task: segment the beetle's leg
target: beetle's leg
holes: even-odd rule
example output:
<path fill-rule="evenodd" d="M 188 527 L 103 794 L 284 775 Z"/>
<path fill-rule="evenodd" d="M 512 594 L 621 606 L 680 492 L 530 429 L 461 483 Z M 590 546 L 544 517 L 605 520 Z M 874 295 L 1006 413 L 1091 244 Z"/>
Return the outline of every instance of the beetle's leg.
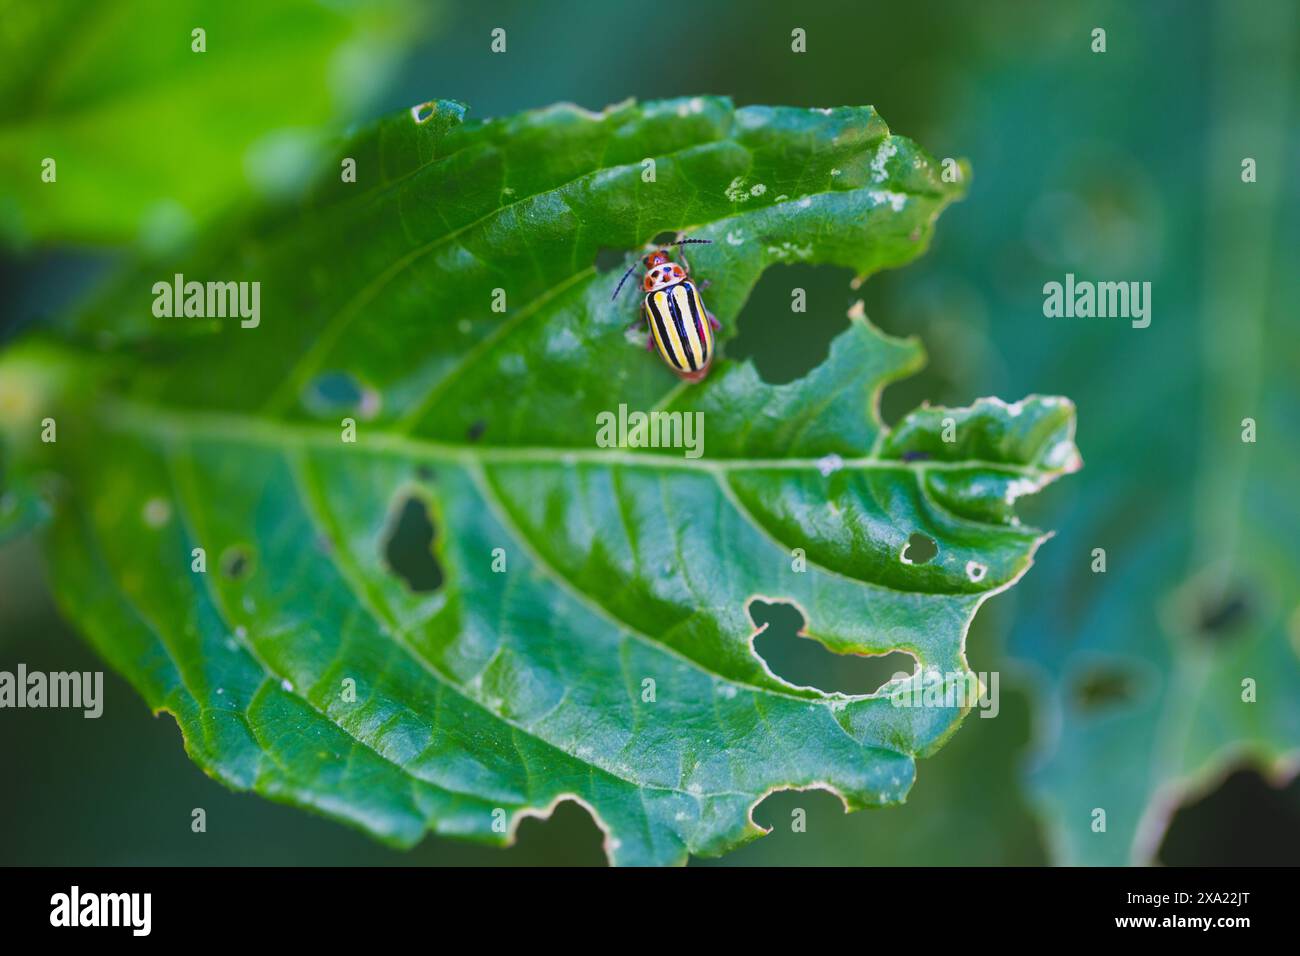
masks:
<path fill-rule="evenodd" d="M 650 319 L 646 314 L 642 313 L 637 322 L 646 330 L 647 337 L 646 348 L 649 351 L 653 351 L 655 347 L 654 342 L 654 334 L 650 324 Z"/>
<path fill-rule="evenodd" d="M 701 290 L 708 289 L 711 285 L 711 280 L 704 279 L 696 283 L 696 287 Z"/>
<path fill-rule="evenodd" d="M 721 329 L 722 325 L 711 312 L 706 311 L 706 315 L 711 326 L 715 330 Z"/>

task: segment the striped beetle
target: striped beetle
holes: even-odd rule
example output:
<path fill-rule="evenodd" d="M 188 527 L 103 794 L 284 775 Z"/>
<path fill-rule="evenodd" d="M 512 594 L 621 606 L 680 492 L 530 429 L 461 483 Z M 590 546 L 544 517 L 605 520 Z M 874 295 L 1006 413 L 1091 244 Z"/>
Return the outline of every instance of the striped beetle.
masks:
<path fill-rule="evenodd" d="M 711 242 L 711 240 L 683 238 L 644 256 L 642 262 L 646 270 L 642 286 L 646 293 L 643 305 L 644 316 L 649 329 L 646 349 L 657 349 L 661 357 L 680 377 L 689 382 L 697 382 L 704 378 L 710 368 L 714 351 L 713 330 L 721 326 L 706 308 L 695 284 L 689 277 L 688 268 L 671 261 L 666 251 L 670 246 Z M 624 284 L 636 267 L 635 262 L 625 273 L 614 293 L 611 301 L 617 298 Z"/>

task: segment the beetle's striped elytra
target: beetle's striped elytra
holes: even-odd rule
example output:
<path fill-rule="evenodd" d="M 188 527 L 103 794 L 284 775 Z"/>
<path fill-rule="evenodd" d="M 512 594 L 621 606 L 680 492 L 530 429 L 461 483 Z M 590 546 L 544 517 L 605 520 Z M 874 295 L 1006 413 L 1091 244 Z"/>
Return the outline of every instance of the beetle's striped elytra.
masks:
<path fill-rule="evenodd" d="M 645 256 L 642 261 L 646 271 L 643 281 L 644 296 L 643 310 L 648 330 L 647 348 L 656 349 L 666 364 L 683 379 L 693 382 L 703 379 L 710 368 L 714 352 L 714 329 L 719 325 L 706 308 L 697 286 L 689 277 L 687 268 L 671 261 L 663 248 Z M 625 281 L 635 268 L 635 263 L 624 275 L 614 293 L 616 299 Z M 711 242 L 703 239 L 682 239 L 670 245 Z"/>

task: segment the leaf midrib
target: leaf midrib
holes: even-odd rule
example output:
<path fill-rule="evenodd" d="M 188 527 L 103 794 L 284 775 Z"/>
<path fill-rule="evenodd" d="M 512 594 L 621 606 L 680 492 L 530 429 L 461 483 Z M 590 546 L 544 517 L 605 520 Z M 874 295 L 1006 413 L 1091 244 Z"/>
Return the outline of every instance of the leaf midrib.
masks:
<path fill-rule="evenodd" d="M 922 477 L 929 471 L 989 470 L 1041 481 L 1057 473 L 1053 469 L 979 459 L 907 461 L 880 457 L 876 454 L 848 458 L 837 456 L 769 458 L 688 458 L 650 450 L 576 448 L 568 446 L 525 446 L 457 444 L 382 430 L 367 432 L 364 420 L 357 425 L 359 438 L 354 448 L 375 453 L 399 453 L 416 460 L 473 466 L 479 464 L 596 464 L 609 466 L 650 467 L 724 474 L 731 471 L 766 470 L 821 470 L 834 460 L 834 471 L 863 470 L 907 471 Z M 103 420 L 110 429 L 166 441 L 200 438 L 269 447 L 295 446 L 339 449 L 343 444 L 338 427 L 226 412 L 180 411 L 130 399 L 115 399 L 103 403 Z M 999 528 L 1003 526 L 966 518 L 971 525 Z"/>
<path fill-rule="evenodd" d="M 729 471 L 787 468 L 802 470 L 822 467 L 825 459 L 735 459 L 712 462 L 650 454 L 583 450 L 570 453 L 551 448 L 472 448 L 379 433 L 389 440 L 381 447 L 364 451 L 402 455 L 407 459 L 454 464 L 470 476 L 493 511 L 559 586 L 590 610 L 650 645 L 676 656 L 705 673 L 754 691 L 813 700 L 859 700 L 873 698 L 877 693 L 854 695 L 818 691 L 819 697 L 806 697 L 752 684 L 734 676 L 720 674 L 618 616 L 557 570 L 533 545 L 482 468 L 485 463 L 554 465 L 575 463 L 646 468 L 662 472 L 660 465 L 683 466 L 712 476 L 723 497 L 752 528 L 781 548 L 789 547 L 739 499 L 726 476 Z M 258 417 L 192 413 L 184 415 L 134 407 L 128 432 L 169 446 L 203 440 L 250 444 L 277 450 L 315 448 L 338 452 L 343 448 L 339 433 L 331 428 L 269 421 Z M 926 467 L 900 461 L 879 459 L 873 456 L 840 461 L 839 469 L 889 470 L 911 473 L 920 494 L 935 508 L 957 523 L 1003 531 L 1005 527 L 959 515 L 932 498 L 926 489 Z M 880 581 L 858 577 L 809 559 L 821 572 L 852 583 L 908 595 L 923 594 L 952 597 L 994 593 L 1003 586 L 990 581 L 989 587 L 971 592 L 908 590 Z M 179 427 L 157 428 L 160 418 L 185 420 L 221 418 L 221 431 Z M 994 462 L 938 462 L 949 470 L 976 467 L 991 469 L 1004 467 Z M 1019 471 L 1042 485 L 1050 481 L 1051 472 Z M 269 433 L 257 435 L 259 442 L 247 441 L 253 433 L 246 422 L 260 422 Z M 1032 528 L 1020 529 L 1034 535 Z"/>

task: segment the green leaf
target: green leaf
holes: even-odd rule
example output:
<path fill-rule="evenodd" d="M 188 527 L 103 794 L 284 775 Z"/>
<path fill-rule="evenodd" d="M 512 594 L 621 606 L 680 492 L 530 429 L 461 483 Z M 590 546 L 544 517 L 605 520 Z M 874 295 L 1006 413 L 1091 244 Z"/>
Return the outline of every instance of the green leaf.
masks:
<path fill-rule="evenodd" d="M 468 122 L 460 105 L 440 101 L 388 120 L 338 148 L 358 160 L 358 183 L 325 182 L 305 203 L 236 236 L 218 237 L 183 267 L 186 278 L 261 281 L 260 323 L 152 317 L 152 284 L 172 274 L 144 266 L 76 319 L 73 335 L 100 346 L 111 327 L 120 343 L 110 354 L 12 355 L 10 364 L 74 366 L 83 385 L 63 390 L 60 440 L 40 462 L 64 480 L 48 543 L 61 604 L 153 707 L 176 714 L 192 758 L 220 781 L 341 818 L 400 846 L 435 832 L 504 843 L 521 819 L 573 798 L 592 810 L 615 863 L 669 863 L 722 852 L 761 833 L 748 813 L 772 789 L 827 787 L 851 809 L 900 803 L 914 781 L 916 757 L 933 752 L 959 724 L 968 706 L 896 707 L 888 694 L 937 672 L 967 675 L 963 638 L 979 605 L 1023 576 L 1045 535 L 1018 523 L 1011 503 L 1078 466 L 1072 405 L 1064 399 L 980 400 L 967 409 L 920 408 L 889 431 L 878 418 L 879 391 L 921 364 L 919 344 L 885 337 L 855 316 L 820 367 L 789 385 L 765 384 L 750 364 L 721 360 L 702 384 L 684 386 L 644 346 L 635 297 L 609 302 L 621 268 L 597 269 L 602 252 L 636 250 L 665 230 L 713 240 L 689 257 L 727 341 L 744 300 L 767 265 L 793 261 L 848 266 L 863 276 L 919 255 L 941 210 L 961 193 L 921 149 L 890 132 L 872 109 L 734 108 L 724 99 L 694 98 L 589 112 L 565 105 L 491 122 Z M 799 604 L 809 637 L 840 653 L 910 652 L 922 667 L 870 695 L 831 694 L 782 680 L 754 653 L 747 605 L 757 595 Z M 703 456 L 677 448 L 599 447 L 600 416 L 621 407 L 703 416 Z M 906 557 L 916 533 L 938 546 L 928 562 Z M 418 568 L 405 567 L 396 539 L 414 534 Z M 207 552 L 207 573 L 190 571 L 196 547 Z M 356 443 L 343 441 L 343 416 L 356 424 Z"/>
<path fill-rule="evenodd" d="M 830 795 L 793 792 L 771 796 L 754 813 L 756 821 L 773 827 L 769 836 L 725 857 L 726 864 L 769 866 L 869 866 L 875 867 L 1044 865 L 1038 822 L 1020 794 L 1019 781 L 1030 731 L 1028 706 L 1022 694 L 1010 690 L 1003 671 L 999 694 L 1000 710 L 994 719 L 984 719 L 991 711 L 972 714 L 952 740 L 926 762 L 919 782 L 904 805 L 883 813 L 846 815 Z M 792 826 L 796 807 L 806 812 L 806 830 L 796 831 Z"/>
<path fill-rule="evenodd" d="M 0 56 L 7 65 L 0 86 L 0 234 L 11 243 L 52 240 L 101 242 L 140 239 L 150 248 L 165 248 L 222 212 L 236 196 L 289 189 L 320 153 L 322 124 L 352 115 L 377 91 L 413 23 L 413 7 L 403 0 L 343 5 L 297 0 L 268 4 L 215 4 L 192 0 L 118 0 L 90 5 L 72 0 L 0 1 Z M 205 52 L 193 51 L 195 28 L 205 30 Z M 42 178 L 46 159 L 54 160 L 55 181 Z"/>
<path fill-rule="evenodd" d="M 1174 794 L 1198 793 L 1244 757 L 1267 777 L 1280 780 L 1294 775 L 1300 753 L 1300 558 L 1300 511 L 1293 500 L 1300 481 L 1300 397 L 1293 383 L 1300 358 L 1291 305 L 1300 294 L 1300 276 L 1287 265 L 1286 241 L 1265 244 L 1261 238 L 1282 234 L 1299 191 L 1289 177 L 1264 183 L 1257 190 L 1215 177 L 1206 226 L 1208 258 L 1199 339 L 1207 397 L 1206 426 L 1199 435 L 1200 462 L 1192 505 L 1197 533 L 1185 582 L 1165 600 L 1164 624 L 1180 654 L 1170 685 L 1153 772 L 1157 787 L 1138 835 L 1135 857 L 1144 859 L 1156 851 Z M 1239 137 L 1244 132 L 1259 143 L 1253 154 L 1259 163 L 1285 163 L 1285 147 L 1275 131 L 1286 126 L 1287 113 L 1280 100 L 1256 98 L 1242 73 L 1267 48 L 1273 88 L 1294 95 L 1300 83 L 1282 59 L 1293 55 L 1297 11 L 1280 5 L 1256 20 L 1226 23 L 1216 34 L 1219 114 L 1234 116 L 1211 137 L 1211 166 L 1230 163 L 1240 168 Z M 1225 323 L 1228 314 L 1240 316 L 1240 322 Z"/>

